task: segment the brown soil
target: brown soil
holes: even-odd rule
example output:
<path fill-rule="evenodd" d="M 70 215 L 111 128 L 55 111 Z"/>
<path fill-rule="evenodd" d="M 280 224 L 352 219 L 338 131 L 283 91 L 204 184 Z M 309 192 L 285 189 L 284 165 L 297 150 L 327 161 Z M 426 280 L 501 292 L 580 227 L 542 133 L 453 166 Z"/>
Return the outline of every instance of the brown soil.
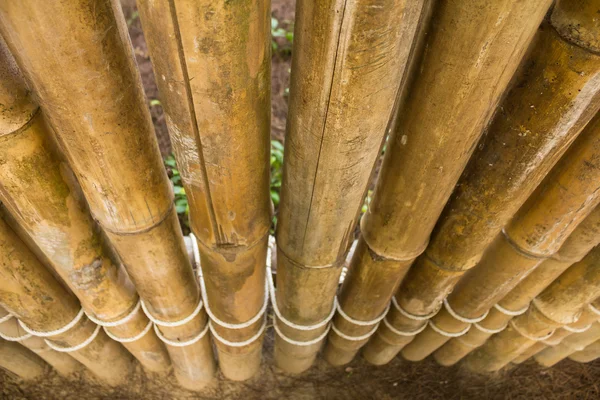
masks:
<path fill-rule="evenodd" d="M 332 368 L 320 359 L 311 370 L 296 376 L 286 375 L 273 366 L 273 334 L 270 330 L 265 343 L 265 358 L 260 372 L 251 380 L 241 383 L 227 381 L 219 377 L 214 386 L 200 393 L 187 392 L 179 387 L 172 376 L 161 376 L 144 372 L 139 366 L 127 387 L 110 388 L 101 384 L 87 371 L 70 380 L 62 378 L 52 371 L 36 381 L 24 382 L 0 370 L 0 399 L 7 399 L 178 399 L 353 399 L 555 399 L 600 399 L 600 360 L 587 364 L 580 364 L 567 360 L 550 369 L 544 369 L 532 362 L 506 369 L 496 374 L 476 375 L 459 366 L 448 368 L 439 366 L 431 359 L 418 363 L 411 363 L 398 358 L 386 366 L 380 367 L 371 366 L 359 357 L 346 368 Z M 287 112 L 287 98 L 284 91 L 289 85 L 290 54 L 284 51 L 275 51 L 272 62 L 272 138 L 283 142 Z M 132 17 L 135 11 L 133 0 L 122 0 L 145 90 L 149 102 L 159 97 L 139 18 Z M 162 109 L 158 104 L 150 107 L 162 155 L 169 155 L 171 149 Z M 289 29 L 294 18 L 295 0 L 272 0 L 272 13 L 280 22 L 280 26 Z M 285 46 L 285 40 L 278 39 L 281 48 Z"/>

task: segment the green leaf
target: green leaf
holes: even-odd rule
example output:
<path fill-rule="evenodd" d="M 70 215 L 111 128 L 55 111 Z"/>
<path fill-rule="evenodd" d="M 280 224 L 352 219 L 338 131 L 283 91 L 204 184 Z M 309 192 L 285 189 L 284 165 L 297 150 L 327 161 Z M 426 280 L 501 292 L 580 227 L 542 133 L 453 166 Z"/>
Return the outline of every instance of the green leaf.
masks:
<path fill-rule="evenodd" d="M 294 33 L 292 32 L 286 32 L 285 36 L 287 40 L 291 43 L 293 43 Z"/>
<path fill-rule="evenodd" d="M 271 17 L 271 29 L 273 30 L 277 28 L 279 24 L 278 20 L 274 17 Z"/>
<path fill-rule="evenodd" d="M 273 190 L 270 191 L 271 197 L 271 198 L 275 206 L 276 206 L 279 204 L 280 200 L 279 192 L 278 194 L 277 191 Z"/>
<path fill-rule="evenodd" d="M 282 143 L 276 140 L 271 140 L 271 146 L 276 149 L 282 151 L 284 151 L 284 147 Z"/>
<path fill-rule="evenodd" d="M 150 106 L 161 106 L 161 104 L 160 100 L 156 99 L 152 99 L 150 102 Z"/>

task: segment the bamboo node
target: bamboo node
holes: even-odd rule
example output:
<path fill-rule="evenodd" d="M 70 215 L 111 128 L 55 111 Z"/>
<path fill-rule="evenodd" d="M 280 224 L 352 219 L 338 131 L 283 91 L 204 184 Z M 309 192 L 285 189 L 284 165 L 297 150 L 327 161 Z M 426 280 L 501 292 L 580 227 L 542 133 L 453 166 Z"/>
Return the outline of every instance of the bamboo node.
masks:
<path fill-rule="evenodd" d="M 399 336 L 414 336 L 422 332 L 427 326 L 427 324 L 425 324 L 419 328 L 413 331 L 407 332 L 399 330 L 392 325 L 387 319 L 388 318 L 384 318 L 383 321 L 387 328 L 395 334 Z"/>
<path fill-rule="evenodd" d="M 494 334 L 498 333 L 504 330 L 509 325 L 507 324 L 500 328 L 494 329 L 485 328 L 477 323 L 472 324 L 479 330 L 485 333 Z"/>
<path fill-rule="evenodd" d="M 438 313 L 439 309 L 427 315 L 423 316 L 415 315 L 410 313 L 402 308 L 397 301 L 395 297 L 396 296 L 393 296 L 391 301 L 394 306 L 401 314 L 407 318 L 418 321 L 425 321 L 430 319 L 436 315 Z"/>
<path fill-rule="evenodd" d="M 447 332 L 437 326 L 433 321 L 429 321 L 429 326 L 436 332 L 441 335 L 446 337 L 455 338 L 461 336 L 465 334 L 470 330 L 471 326 L 471 325 L 467 326 L 466 328 L 459 332 Z"/>
<path fill-rule="evenodd" d="M 581 333 L 586 331 L 593 325 L 591 324 L 588 325 L 582 328 L 574 328 L 567 325 L 562 326 L 562 328 L 569 332 L 574 333 Z"/>
<path fill-rule="evenodd" d="M 119 326 L 128 322 L 132 319 L 139 310 L 141 306 L 141 301 L 138 297 L 138 301 L 134 308 L 124 317 L 116 321 L 109 322 L 98 319 L 86 311 L 86 315 L 90 320 L 98 325 L 105 327 L 114 327 Z"/>
<path fill-rule="evenodd" d="M 337 305 L 337 311 L 344 319 L 353 324 L 360 326 L 368 326 L 372 325 L 377 324 L 384 319 L 388 312 L 390 308 L 390 302 L 380 316 L 372 320 L 368 321 L 357 320 L 347 315 L 343 310 L 338 300 Z"/>
<path fill-rule="evenodd" d="M 82 349 L 91 343 L 95 339 L 99 332 L 101 327 L 100 325 L 97 325 L 92 334 L 83 342 L 78 345 L 66 348 L 58 346 L 51 342 L 50 340 L 44 339 L 45 343 L 52 349 L 56 351 L 65 353 L 74 352 Z"/>
<path fill-rule="evenodd" d="M 516 311 L 512 311 L 505 308 L 501 306 L 498 303 L 493 306 L 497 309 L 497 310 L 506 315 L 515 317 L 524 314 L 529 309 L 529 305 L 528 305 L 521 309 Z"/>
<path fill-rule="evenodd" d="M 470 324 L 474 324 L 482 321 L 486 318 L 489 313 L 488 309 L 484 314 L 479 317 L 473 318 L 467 318 L 460 315 L 453 310 L 448 301 L 446 297 L 443 302 L 444 305 L 446 309 L 450 314 L 453 317 L 461 322 L 467 323 Z"/>
<path fill-rule="evenodd" d="M 228 346 L 233 347 L 243 347 L 251 344 L 260 338 L 266 329 L 267 323 L 266 317 L 261 327 L 255 335 L 248 339 L 244 341 L 236 342 L 230 341 L 226 339 L 219 335 L 212 325 L 212 322 L 209 322 L 208 325 L 211 332 L 212 336 L 220 342 Z"/>
<path fill-rule="evenodd" d="M 265 278 L 264 297 L 264 302 L 261 308 L 257 314 L 249 320 L 245 322 L 237 324 L 233 324 L 223 321 L 216 317 L 210 308 L 208 300 L 208 297 L 201 267 L 201 262 L 198 244 L 196 238 L 193 233 L 189 233 L 192 240 L 192 246 L 194 259 L 197 269 L 197 278 L 200 284 L 201 294 L 207 313 L 213 322 L 220 326 L 228 329 L 237 330 L 246 328 L 257 322 L 265 313 L 268 306 L 269 297 L 268 296 L 268 284 Z M 212 327 L 210 328 L 214 335 L 220 338 L 219 334 L 215 335 Z M 226 339 L 221 340 L 221 342 L 225 344 Z M 261 335 L 254 335 L 258 338 Z M 260 329 L 264 331 L 264 327 Z M 269 252 L 268 257 L 271 256 Z"/>
<path fill-rule="evenodd" d="M 132 337 L 126 338 L 124 338 L 118 337 L 113 334 L 105 327 L 103 327 L 104 330 L 107 335 L 112 339 L 117 342 L 122 343 L 129 343 L 134 342 L 140 339 L 148 333 L 152 326 L 152 321 L 149 321 L 145 328 L 138 334 Z"/>
<path fill-rule="evenodd" d="M 182 342 L 178 342 L 170 340 L 164 337 L 158 328 L 158 325 L 154 324 L 154 330 L 158 338 L 163 342 L 168 345 L 175 347 L 184 347 L 189 346 L 195 343 L 201 339 L 205 336 L 209 329 L 209 324 L 207 323 L 204 329 L 196 336 L 189 340 Z"/>
<path fill-rule="evenodd" d="M 203 307 L 203 302 L 200 298 L 198 304 L 193 312 L 189 315 L 183 319 L 176 321 L 163 321 L 156 318 L 151 315 L 148 310 L 143 300 L 140 300 L 142 309 L 148 318 L 155 324 L 159 326 L 168 327 L 175 327 L 179 326 L 184 325 L 189 322 L 195 317 L 197 316 Z"/>
<path fill-rule="evenodd" d="M 367 333 L 363 335 L 359 336 L 350 336 L 344 333 L 336 327 L 334 323 L 331 324 L 331 329 L 339 336 L 344 339 L 350 341 L 360 341 L 365 340 L 369 338 L 375 333 L 379 326 L 378 322 L 376 326 Z"/>
<path fill-rule="evenodd" d="M 512 319 L 509 323 L 514 330 L 522 336 L 530 340 L 535 341 L 540 341 L 542 342 L 548 339 L 554 334 L 555 330 L 553 330 L 546 335 L 541 337 L 535 337 L 523 332 L 523 331 L 516 327 L 516 326 L 513 320 Z"/>
<path fill-rule="evenodd" d="M 0 333 L 0 338 L 1 338 L 7 341 L 14 342 L 18 342 L 22 340 L 28 339 L 29 338 L 33 336 L 29 333 L 25 333 L 24 335 L 16 337 L 7 335 L 1 332 Z"/>
<path fill-rule="evenodd" d="M 85 313 L 82 307 L 77 315 L 67 324 L 61 328 L 53 331 L 43 332 L 34 330 L 30 328 L 22 321 L 18 319 L 18 322 L 23 329 L 28 333 L 35 336 L 40 337 L 49 337 L 59 335 L 66 332 L 78 323 L 81 319 Z"/>

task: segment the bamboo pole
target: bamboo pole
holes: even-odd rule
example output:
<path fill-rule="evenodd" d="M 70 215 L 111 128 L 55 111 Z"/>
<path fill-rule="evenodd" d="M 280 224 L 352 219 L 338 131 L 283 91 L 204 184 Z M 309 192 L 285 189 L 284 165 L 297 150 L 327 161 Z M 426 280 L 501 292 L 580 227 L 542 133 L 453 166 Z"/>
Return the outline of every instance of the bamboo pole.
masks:
<path fill-rule="evenodd" d="M 490 338 L 486 343 L 467 356 L 466 360 L 469 368 L 475 371 L 494 371 L 500 369 L 537 342 L 549 338 L 555 329 L 577 321 L 587 305 L 600 295 L 600 247 L 596 247 L 581 261 L 573 265 L 539 295 L 534 299 L 527 312 L 513 319 L 506 329 Z"/>
<path fill-rule="evenodd" d="M 564 359 L 577 352 L 586 349 L 584 348 L 600 339 L 600 322 L 596 322 L 583 332 L 572 334 L 565 338 L 558 344 L 547 348 L 535 355 L 535 360 L 544 367 L 551 367 Z"/>
<path fill-rule="evenodd" d="M 0 183 L 2 187 L 0 198 L 18 222 L 82 303 L 87 312 L 98 319 L 107 322 L 118 321 L 129 315 L 136 307 L 138 296 L 125 271 L 111 260 L 111 256 L 103 249 L 101 236 L 93 222 L 79 188 L 69 168 L 58 155 L 51 137 L 51 130 L 44 120 L 42 113 L 30 97 L 30 93 L 25 84 L 4 41 L 0 39 L 0 102 L 4 107 L 0 123 Z M 139 361 L 144 367 L 152 371 L 165 371 L 171 366 L 165 347 L 153 331 L 147 331 L 150 322 L 139 308 L 131 320 L 109 329 L 116 338 L 134 338 L 144 332 L 143 336 L 132 342 L 122 343 Z"/>
<path fill-rule="evenodd" d="M 570 266 L 579 261 L 594 247 L 600 243 L 600 207 L 596 207 L 577 227 L 565 242 L 559 251 L 543 262 L 518 284 L 497 304 L 501 307 L 491 309 L 485 319 L 469 330 L 464 336 L 452 339 L 446 343 L 434 353 L 434 357 L 439 364 L 446 366 L 452 365 L 459 361 L 470 352 L 484 343 L 494 333 L 502 330 L 513 317 L 499 310 L 508 310 L 511 314 L 527 308 L 530 302 Z"/>
<path fill-rule="evenodd" d="M 65 353 L 58 352 L 52 349 L 46 344 L 42 338 L 30 335 L 19 325 L 17 319 L 12 317 L 4 308 L 0 307 L 0 323 L 0 336 L 7 341 L 11 341 L 18 342 L 36 354 L 51 366 L 61 375 L 67 377 L 82 369 L 82 365 L 72 357 Z"/>
<path fill-rule="evenodd" d="M 18 343 L 11 342 L 0 339 L 0 368 L 3 368 L 13 373 L 22 379 L 27 380 L 31 380 L 39 377 L 45 373 L 48 366 L 42 359 Z"/>
<path fill-rule="evenodd" d="M 169 343 L 167 347 L 178 381 L 188 389 L 203 388 L 214 376 L 214 363 L 209 338 L 205 333 L 207 316 L 199 307 L 200 294 L 184 245 L 172 199 L 172 192 L 161 161 L 128 37 L 124 18 L 117 0 L 80 0 L 75 3 L 39 2 L 28 0 L 18 3 L 6 2 L 0 3 L 0 28 L 20 67 L 28 79 L 57 135 L 60 145 L 76 175 L 88 202 L 93 216 L 104 230 L 121 259 L 144 302 L 150 316 L 161 324 L 155 328 Z"/>
<path fill-rule="evenodd" d="M 213 315 L 212 324 L 221 370 L 228 379 L 247 380 L 259 370 L 262 350 L 262 335 L 265 325 L 265 263 L 271 217 L 269 189 L 270 86 L 270 1 L 264 0 L 240 4 L 203 0 L 178 0 L 174 1 L 140 1 L 140 12 L 155 70 L 175 153 L 186 192 L 190 201 L 191 226 L 199 245 L 208 303 Z"/>
<path fill-rule="evenodd" d="M 599 185 L 600 171 L 596 169 L 596 160 L 600 155 L 600 113 L 587 126 L 568 151 L 486 251 L 477 268 L 471 269 L 461 280 L 447 299 L 445 306 L 432 320 L 428 327 L 413 341 L 402 350 L 402 355 L 410 361 L 421 360 L 443 345 L 454 335 L 462 336 L 470 326 L 486 317 L 489 310 L 540 264 L 555 253 L 581 221 L 587 216 L 600 201 Z"/>
<path fill-rule="evenodd" d="M 523 3 L 508 0 L 499 2 L 467 2 L 449 1 L 440 3 L 434 8 L 431 26 L 419 75 L 411 86 L 407 102 L 400 110 L 399 122 L 394 135 L 389 141 L 384 161 L 373 199 L 361 223 L 363 245 L 358 248 L 368 249 L 369 254 L 356 253 L 353 265 L 354 274 L 367 284 L 356 284 L 352 291 L 372 300 L 377 296 L 382 312 L 397 286 L 415 258 L 425 250 L 431 231 L 475 146 L 550 4 L 547 0 Z M 404 335 L 395 335 L 386 323 L 381 325 L 376 336 L 363 354 L 373 364 L 382 364 L 388 361 L 411 339 L 406 333 L 414 333 L 423 325 L 422 314 L 415 315 L 412 319 L 392 308 L 387 322 Z M 385 356 L 378 350 L 387 346 L 391 349 Z M 379 288 L 367 295 L 371 287 Z M 458 140 L 456 132 L 462 132 Z"/>
<path fill-rule="evenodd" d="M 423 12 L 429 1 L 380 0 L 330 1 L 301 0 L 297 4 L 288 121 L 285 146 L 285 159 L 277 233 L 277 292 L 276 305 L 280 313 L 276 321 L 278 331 L 275 347 L 275 364 L 289 373 L 302 372 L 311 366 L 326 334 L 332 313 L 340 275 L 371 174 L 379 153 L 394 106 Z"/>
<path fill-rule="evenodd" d="M 571 360 L 582 363 L 587 363 L 595 360 L 600 357 L 600 340 L 598 340 L 586 346 L 583 350 L 575 352 L 569 356 Z"/>
<path fill-rule="evenodd" d="M 132 371 L 131 358 L 122 346 L 113 341 L 81 312 L 81 307 L 76 297 L 65 289 L 36 258 L 33 254 L 4 221 L 0 218 L 0 302 L 3 307 L 25 324 L 30 330 L 48 334 L 49 347 L 71 349 L 70 355 L 107 383 L 113 385 L 123 384 Z M 73 349 L 86 343 L 91 340 L 88 344 L 77 350 Z"/>
<path fill-rule="evenodd" d="M 530 48 L 530 52 L 511 90 L 503 102 L 487 133 L 458 184 L 452 198 L 437 224 L 429 245 L 426 250 L 409 271 L 396 295 L 397 303 L 412 315 L 427 315 L 437 310 L 463 274 L 478 263 L 486 249 L 593 116 L 600 105 L 595 96 L 600 90 L 600 57 L 560 36 L 550 24 L 544 23 Z"/>

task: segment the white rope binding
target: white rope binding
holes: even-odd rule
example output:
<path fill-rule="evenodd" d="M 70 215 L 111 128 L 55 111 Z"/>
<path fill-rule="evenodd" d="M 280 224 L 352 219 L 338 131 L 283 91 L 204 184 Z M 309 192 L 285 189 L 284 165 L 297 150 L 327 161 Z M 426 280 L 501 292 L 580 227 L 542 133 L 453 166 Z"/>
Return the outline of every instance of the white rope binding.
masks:
<path fill-rule="evenodd" d="M 32 335 L 28 333 L 26 333 L 23 335 L 18 337 L 10 336 L 1 332 L 0 333 L 0 338 L 1 338 L 7 341 L 14 342 L 19 342 L 21 341 L 29 338 L 33 336 Z"/>
<path fill-rule="evenodd" d="M 58 352 L 67 353 L 74 352 L 82 349 L 91 343 L 97 336 L 99 332 L 101 327 L 100 325 L 96 325 L 96 327 L 91 335 L 85 341 L 78 345 L 71 347 L 66 348 L 58 346 L 53 343 L 48 339 L 44 339 L 45 343 L 52 349 Z"/>
<path fill-rule="evenodd" d="M 591 302 L 588 306 L 590 310 L 591 311 L 595 314 L 599 316 L 600 316 L 600 310 L 597 308 L 596 308 Z"/>
<path fill-rule="evenodd" d="M 396 299 L 394 295 L 391 301 L 395 308 L 404 316 L 412 320 L 421 321 L 425 321 L 430 319 L 436 315 L 438 313 L 439 309 L 429 314 L 424 316 L 420 316 L 412 314 L 403 309 L 399 304 Z"/>
<path fill-rule="evenodd" d="M 90 320 L 98 325 L 105 327 L 114 327 L 122 325 L 130 321 L 135 315 L 139 310 L 141 306 L 141 300 L 139 297 L 137 303 L 134 307 L 127 315 L 117 321 L 113 321 L 109 322 L 98 319 L 90 313 L 86 312 L 86 315 Z"/>
<path fill-rule="evenodd" d="M 384 318 L 383 321 L 387 328 L 395 334 L 399 336 L 404 336 L 408 337 L 410 336 L 414 336 L 422 332 L 427 326 L 427 324 L 425 324 L 419 328 L 413 331 L 408 332 L 402 331 L 399 330 L 392 325 L 387 319 L 388 318 Z"/>
<path fill-rule="evenodd" d="M 471 327 L 471 325 L 468 326 L 464 329 L 462 331 L 453 333 L 454 332 L 447 332 L 438 327 L 433 321 L 428 321 L 429 325 L 434 331 L 443 336 L 453 338 L 459 337 L 467 333 Z"/>
<path fill-rule="evenodd" d="M 316 344 L 322 341 L 326 337 L 329 332 L 331 325 L 328 326 L 322 334 L 315 338 L 311 340 L 305 341 L 298 341 L 290 338 L 283 334 L 277 325 L 277 320 L 273 317 L 273 327 L 278 336 L 282 338 L 285 341 L 293 345 L 300 346 L 300 347 L 309 346 Z"/>
<path fill-rule="evenodd" d="M 491 334 L 495 334 L 503 331 L 509 325 L 507 324 L 500 328 L 494 329 L 485 328 L 477 323 L 474 323 L 475 328 L 485 333 Z"/>
<path fill-rule="evenodd" d="M 194 311 L 189 315 L 183 319 L 176 321 L 163 321 L 156 318 L 152 316 L 150 312 L 148 311 L 146 306 L 143 300 L 140 300 L 142 309 L 150 321 L 159 326 L 168 327 L 176 327 L 184 325 L 191 321 L 195 317 L 197 316 L 203 307 L 203 303 L 202 298 L 200 298 L 196 307 Z"/>
<path fill-rule="evenodd" d="M 0 318 L 0 324 L 1 324 L 5 322 L 6 322 L 14 317 L 12 314 L 9 313 L 3 317 Z"/>
<path fill-rule="evenodd" d="M 105 332 L 111 339 L 120 343 L 129 343 L 134 342 L 140 339 L 146 335 L 149 331 L 153 325 L 152 321 L 149 321 L 145 328 L 138 334 L 132 337 L 128 338 L 124 338 L 118 337 L 113 334 L 105 327 L 103 327 L 103 328 Z"/>
<path fill-rule="evenodd" d="M 213 326 L 211 322 L 208 323 L 212 336 L 220 342 L 228 346 L 233 347 L 243 347 L 251 344 L 260 338 L 266 328 L 267 322 L 265 318 L 264 322 L 258 332 L 250 338 L 244 341 L 236 342 L 230 341 L 220 336 L 216 330 Z"/>
<path fill-rule="evenodd" d="M 53 331 L 43 332 L 34 330 L 28 327 L 25 323 L 18 319 L 18 322 L 24 330 L 32 335 L 39 337 L 50 337 L 62 334 L 66 332 L 77 324 L 81 319 L 85 313 L 84 312 L 83 307 L 74 318 L 67 324 L 61 328 Z"/>
<path fill-rule="evenodd" d="M 517 316 L 524 314 L 529 309 L 529 305 L 528 305 L 521 309 L 516 311 L 512 311 L 505 308 L 496 303 L 494 306 L 497 310 L 506 315 L 514 317 Z"/>
<path fill-rule="evenodd" d="M 351 336 L 344 333 L 336 327 L 334 323 L 331 324 L 331 329 L 339 336 L 344 339 L 350 341 L 360 341 L 365 340 L 372 336 L 376 331 L 378 328 L 379 324 L 375 325 L 370 331 L 363 335 L 359 336 Z"/>
<path fill-rule="evenodd" d="M 205 336 L 209 329 L 209 323 L 207 323 L 204 329 L 195 337 L 187 341 L 183 342 L 176 342 L 168 339 L 163 336 L 159 329 L 157 325 L 154 325 L 154 330 L 159 339 L 168 345 L 175 347 L 185 347 L 194 344 Z"/>
<path fill-rule="evenodd" d="M 390 308 L 390 302 L 380 316 L 374 319 L 369 321 L 365 321 L 357 320 L 351 317 L 344 312 L 341 307 L 338 300 L 337 305 L 337 311 L 344 319 L 353 324 L 359 326 L 370 326 L 378 323 L 385 318 Z"/>
<path fill-rule="evenodd" d="M 569 332 L 574 333 L 581 333 L 586 331 L 593 325 L 591 324 L 588 325 L 582 328 L 574 328 L 567 325 L 562 326 L 562 328 Z"/>
<path fill-rule="evenodd" d="M 553 330 L 549 333 L 546 335 L 542 337 L 534 337 L 528 334 L 524 333 L 518 328 L 516 326 L 513 320 L 512 321 L 511 319 L 510 324 L 514 330 L 522 336 L 530 340 L 538 342 L 538 341 L 542 341 L 542 342 L 548 339 L 553 335 L 555 331 Z"/>
<path fill-rule="evenodd" d="M 443 301 L 444 306 L 450 315 L 456 319 L 457 320 L 464 323 L 472 324 L 480 322 L 486 318 L 489 313 L 488 309 L 482 316 L 474 318 L 467 318 L 460 315 L 453 310 L 448 301 L 446 297 Z"/>

